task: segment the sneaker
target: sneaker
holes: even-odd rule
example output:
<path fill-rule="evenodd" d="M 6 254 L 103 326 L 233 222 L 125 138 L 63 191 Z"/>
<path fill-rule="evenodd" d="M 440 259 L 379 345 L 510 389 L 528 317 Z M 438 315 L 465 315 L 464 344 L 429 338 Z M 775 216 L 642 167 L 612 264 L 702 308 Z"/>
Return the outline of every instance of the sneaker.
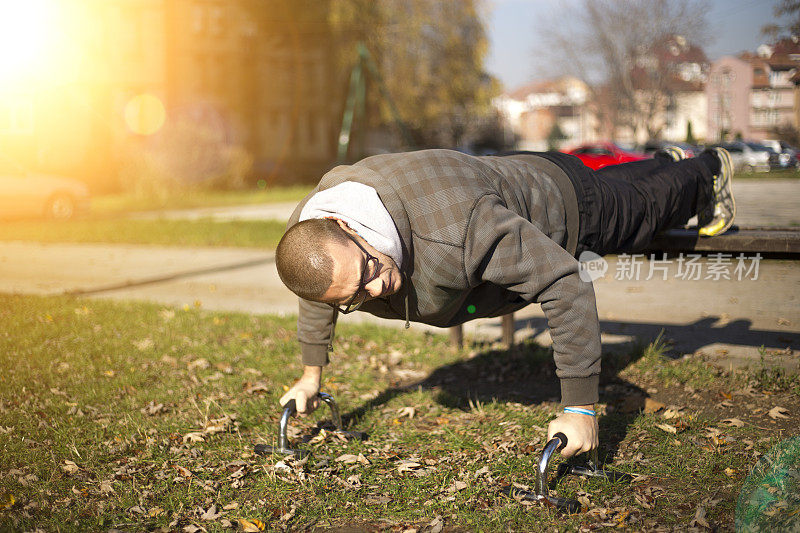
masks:
<path fill-rule="evenodd" d="M 657 151 L 655 155 L 660 155 L 668 158 L 675 162 L 683 160 L 687 158 L 685 151 L 681 148 L 677 146 L 669 145 Z"/>
<path fill-rule="evenodd" d="M 720 173 L 714 176 L 714 202 L 698 214 L 699 235 L 706 237 L 720 235 L 729 229 L 733 223 L 735 215 L 735 202 L 733 197 L 731 184 L 733 173 L 733 167 L 730 155 L 724 148 L 716 147 L 712 149 L 720 161 L 721 165 Z"/>

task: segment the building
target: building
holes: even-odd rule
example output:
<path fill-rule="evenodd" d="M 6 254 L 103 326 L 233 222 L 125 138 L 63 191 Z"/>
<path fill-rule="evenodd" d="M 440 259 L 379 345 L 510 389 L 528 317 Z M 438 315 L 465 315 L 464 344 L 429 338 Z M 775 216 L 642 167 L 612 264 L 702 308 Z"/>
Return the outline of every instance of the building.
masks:
<path fill-rule="evenodd" d="M 517 137 L 517 148 L 524 150 L 542 151 L 552 147 L 564 147 L 589 141 L 596 140 L 596 121 L 587 104 L 590 97 L 589 87 L 579 79 L 571 77 L 563 77 L 558 79 L 530 84 L 501 95 L 494 100 L 494 106 L 502 116 L 509 130 L 509 135 Z"/>
<path fill-rule="evenodd" d="M 706 91 L 709 111 L 708 120 L 709 134 L 712 140 L 728 140 L 739 137 L 747 139 L 761 140 L 774 137 L 774 129 L 781 127 L 798 127 L 797 108 L 795 101 L 796 89 L 793 80 L 800 66 L 800 45 L 790 39 L 784 39 L 773 46 L 761 45 L 755 53 L 743 53 L 737 57 L 727 56 L 715 61 L 712 65 Z"/>

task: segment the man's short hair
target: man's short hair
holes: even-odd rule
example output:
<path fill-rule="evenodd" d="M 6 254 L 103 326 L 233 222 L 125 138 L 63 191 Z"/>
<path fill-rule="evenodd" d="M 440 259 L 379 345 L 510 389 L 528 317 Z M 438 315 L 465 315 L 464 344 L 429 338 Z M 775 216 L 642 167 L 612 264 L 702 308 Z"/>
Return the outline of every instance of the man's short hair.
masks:
<path fill-rule="evenodd" d="M 334 263 L 329 251 L 329 245 L 334 244 L 348 245 L 349 240 L 344 231 L 334 219 L 310 219 L 298 223 L 287 230 L 278 245 L 276 252 L 276 264 L 280 278 L 291 291 L 300 297 L 308 300 L 319 301 L 332 284 Z"/>

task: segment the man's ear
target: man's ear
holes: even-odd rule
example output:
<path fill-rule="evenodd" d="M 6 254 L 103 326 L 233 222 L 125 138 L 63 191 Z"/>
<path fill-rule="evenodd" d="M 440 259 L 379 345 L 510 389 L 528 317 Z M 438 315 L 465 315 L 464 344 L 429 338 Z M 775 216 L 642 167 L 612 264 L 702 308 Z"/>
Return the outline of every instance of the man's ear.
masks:
<path fill-rule="evenodd" d="M 347 223 L 340 219 L 333 217 L 325 217 L 336 221 L 341 228 L 348 233 L 352 234 L 356 234 L 355 233 L 347 224 Z"/>

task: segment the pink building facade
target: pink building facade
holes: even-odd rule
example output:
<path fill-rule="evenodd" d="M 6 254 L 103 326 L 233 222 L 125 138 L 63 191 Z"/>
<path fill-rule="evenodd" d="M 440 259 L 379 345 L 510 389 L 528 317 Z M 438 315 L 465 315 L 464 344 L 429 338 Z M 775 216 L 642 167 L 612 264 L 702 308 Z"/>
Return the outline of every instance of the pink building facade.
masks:
<path fill-rule="evenodd" d="M 744 138 L 751 138 L 750 119 L 750 97 L 753 84 L 753 70 L 750 63 L 741 59 L 731 56 L 725 56 L 712 63 L 706 88 L 706 93 L 708 100 L 708 140 L 712 142 L 731 139 L 740 134 Z"/>

